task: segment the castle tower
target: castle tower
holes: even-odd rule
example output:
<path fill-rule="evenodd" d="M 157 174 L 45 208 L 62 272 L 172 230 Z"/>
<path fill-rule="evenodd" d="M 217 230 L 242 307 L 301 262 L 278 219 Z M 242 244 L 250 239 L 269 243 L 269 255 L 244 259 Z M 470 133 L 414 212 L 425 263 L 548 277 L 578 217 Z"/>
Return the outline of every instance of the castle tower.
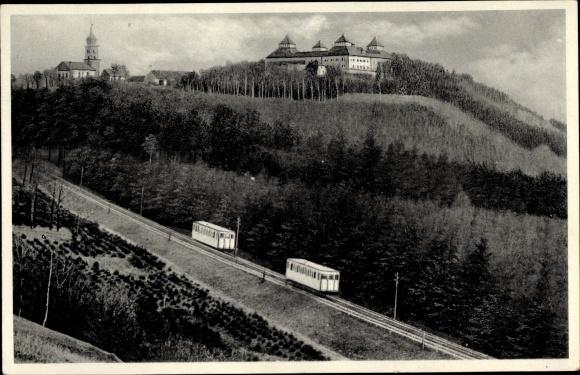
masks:
<path fill-rule="evenodd" d="M 335 46 L 343 46 L 347 47 L 355 45 L 354 44 L 346 39 L 346 38 L 343 33 L 334 43 Z"/>
<path fill-rule="evenodd" d="M 313 52 L 314 51 L 318 51 L 318 52 L 322 51 L 326 51 L 329 49 L 323 44 L 322 44 L 320 40 L 312 47 Z"/>
<path fill-rule="evenodd" d="M 98 76 L 100 75 L 100 61 L 98 53 L 98 49 L 97 40 L 93 32 L 93 26 L 91 23 L 90 33 L 86 40 L 85 53 L 85 57 L 84 62 L 95 69 L 96 71 L 95 75 Z"/>
<path fill-rule="evenodd" d="M 373 52 L 378 52 L 384 50 L 384 46 L 380 43 L 377 40 L 376 35 L 372 40 L 367 46 L 367 50 Z"/>
<path fill-rule="evenodd" d="M 293 49 L 296 48 L 296 44 L 291 40 L 288 34 L 287 34 L 283 40 L 279 43 L 279 48 Z"/>

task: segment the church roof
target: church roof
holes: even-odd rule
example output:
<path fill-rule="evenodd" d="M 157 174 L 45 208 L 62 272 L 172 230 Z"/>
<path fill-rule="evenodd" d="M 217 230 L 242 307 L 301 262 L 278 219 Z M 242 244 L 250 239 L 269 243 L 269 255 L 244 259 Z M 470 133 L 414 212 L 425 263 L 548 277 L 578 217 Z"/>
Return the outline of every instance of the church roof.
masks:
<path fill-rule="evenodd" d="M 311 48 L 327 48 L 324 44 L 323 45 L 319 39 L 318 42 Z"/>
<path fill-rule="evenodd" d="M 280 44 L 294 44 L 295 46 L 294 40 L 293 42 L 287 33 L 286 35 L 282 41 L 281 40 Z"/>
<path fill-rule="evenodd" d="M 78 62 L 64 61 L 60 63 L 59 63 L 56 69 L 58 71 L 83 70 L 86 71 L 95 71 L 97 70 L 84 62 Z"/>
<path fill-rule="evenodd" d="M 367 45 L 367 47 L 376 46 L 380 47 L 384 47 L 383 45 L 378 42 L 376 37 L 377 36 L 373 37 L 372 41 Z"/>

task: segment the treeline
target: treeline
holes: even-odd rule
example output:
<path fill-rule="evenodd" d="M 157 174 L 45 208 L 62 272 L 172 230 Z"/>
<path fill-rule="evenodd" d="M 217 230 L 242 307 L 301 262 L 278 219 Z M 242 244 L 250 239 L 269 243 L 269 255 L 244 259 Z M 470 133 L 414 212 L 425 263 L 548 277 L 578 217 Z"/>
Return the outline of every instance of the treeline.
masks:
<path fill-rule="evenodd" d="M 299 181 L 311 186 L 317 184 L 327 186 L 343 183 L 351 184 L 355 189 L 391 197 L 397 196 L 408 199 L 436 201 L 449 206 L 461 192 L 465 192 L 474 206 L 529 214 L 565 218 L 567 214 L 566 179 L 547 173 L 537 177 L 530 177 L 517 171 L 500 172 L 484 165 L 451 163 L 445 156 L 436 158 L 413 150 L 405 150 L 398 142 L 385 149 L 378 144 L 372 128 L 362 144 L 349 142 L 339 134 L 327 141 L 319 132 L 305 139 L 297 130 L 279 121 L 270 124 L 262 121 L 258 112 L 250 110 L 237 111 L 223 105 L 214 106 L 208 115 L 202 116 L 195 107 L 185 111 L 173 107 L 153 103 L 151 93 L 141 90 L 113 91 L 106 83 L 95 81 L 75 86 L 59 88 L 54 94 L 46 91 L 19 90 L 13 91 L 13 146 L 27 155 L 32 148 L 46 148 L 51 153 L 56 149 L 58 166 L 62 163 L 67 150 L 97 144 L 106 149 L 128 153 L 138 157 L 170 159 L 175 161 L 192 162 L 202 160 L 212 167 L 255 175 L 262 173 L 283 182 Z M 88 168 L 92 162 L 79 155 L 78 162 Z"/>
<path fill-rule="evenodd" d="M 144 187 L 143 214 L 159 222 L 189 230 L 193 220 L 207 220 L 234 229 L 237 216 L 242 218 L 240 249 L 248 256 L 264 265 L 283 273 L 287 257 L 302 257 L 341 270 L 341 289 L 344 297 L 388 315 L 392 314 L 395 287 L 392 281 L 397 271 L 400 275 L 398 315 L 403 319 L 413 321 L 437 332 L 445 332 L 459 339 L 461 343 L 501 358 L 562 357 L 566 355 L 565 303 L 554 301 L 565 289 L 565 264 L 559 264 L 561 241 L 565 241 L 565 231 L 559 222 L 537 218 L 532 225 L 522 225 L 523 217 L 511 214 L 508 221 L 492 218 L 482 218 L 465 197 L 455 201 L 447 219 L 437 220 L 434 227 L 427 225 L 422 203 L 394 200 L 359 190 L 348 183 L 311 187 L 295 182 L 279 185 L 266 181 L 263 176 L 251 178 L 198 165 L 163 163 L 149 169 L 147 161 L 141 162 L 118 153 L 86 150 L 70 155 L 68 175 L 75 182 L 80 178 L 79 155 L 93 161 L 85 171 L 83 184 L 132 210 L 140 210 L 140 188 Z M 507 233 L 492 244 L 486 239 L 490 233 Z M 533 235 L 546 234 L 538 241 L 526 242 L 528 229 Z M 531 265 L 513 262 L 521 257 L 531 260 Z M 449 219 L 465 215 L 464 219 L 450 225 Z M 537 267 L 542 269 L 541 273 L 528 271 Z M 432 211 L 441 210 L 433 204 Z"/>

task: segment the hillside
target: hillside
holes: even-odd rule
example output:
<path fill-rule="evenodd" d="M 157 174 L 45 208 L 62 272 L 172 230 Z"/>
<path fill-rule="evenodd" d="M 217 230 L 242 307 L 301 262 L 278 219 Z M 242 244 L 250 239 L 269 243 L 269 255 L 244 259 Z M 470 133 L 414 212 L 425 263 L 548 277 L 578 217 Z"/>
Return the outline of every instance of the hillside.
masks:
<path fill-rule="evenodd" d="M 118 204 L 166 226 L 189 230 L 193 220 L 204 220 L 235 229 L 238 216 L 243 224 L 239 244 L 246 254 L 261 265 L 283 273 L 287 257 L 305 258 L 344 271 L 341 286 L 342 296 L 388 316 L 393 313 L 394 274 L 402 275 L 397 316 L 454 338 L 465 344 L 499 358 L 558 357 L 565 355 L 566 335 L 565 265 L 560 255 L 566 250 L 567 184 L 565 176 L 565 135 L 553 130 L 531 126 L 457 89 L 457 76 L 428 66 L 441 81 L 414 81 L 408 72 L 382 89 L 390 95 L 345 93 L 337 99 L 320 91 L 318 97 L 306 95 L 303 101 L 272 95 L 285 92 L 267 87 L 265 98 L 218 94 L 87 81 L 51 92 L 17 90 L 13 92 L 13 145 L 22 174 L 33 181 L 42 158 L 55 163 L 67 180 L 87 187 Z M 113 231 L 126 234 L 128 228 L 122 222 Z M 182 255 L 174 253 L 177 264 L 185 263 Z M 215 282 L 214 272 L 205 275 Z M 434 82 L 433 88 L 420 82 Z"/>
<path fill-rule="evenodd" d="M 445 155 L 451 160 L 461 163 L 484 163 L 502 171 L 520 170 L 527 175 L 538 175 L 545 171 L 566 176 L 566 159 L 557 155 L 546 145 L 530 149 L 522 147 L 474 117 L 451 104 L 429 97 L 410 95 L 349 94 L 325 102 L 293 101 L 277 98 L 253 98 L 238 96 L 214 94 L 210 95 L 185 93 L 178 95 L 175 91 L 155 90 L 165 97 L 157 104 L 161 106 L 170 101 L 185 111 L 193 108 L 206 110 L 207 114 L 218 104 L 229 106 L 239 111 L 257 110 L 264 121 L 271 123 L 278 121 L 292 126 L 305 139 L 320 132 L 327 143 L 334 135 L 341 134 L 352 144 L 362 141 L 370 128 L 376 129 L 377 141 L 384 147 L 400 141 L 407 149 L 417 148 L 418 152 L 436 156 Z"/>
<path fill-rule="evenodd" d="M 469 78 L 463 78 L 460 82 L 461 86 L 474 97 L 491 105 L 504 112 L 508 113 L 517 119 L 531 126 L 545 129 L 551 131 L 556 131 L 565 132 L 565 128 L 554 126 L 554 123 L 546 119 L 542 116 L 530 109 L 516 102 L 506 94 L 498 90 L 491 88 L 480 83 L 476 82 Z"/>
<path fill-rule="evenodd" d="M 410 58 L 406 55 L 393 53 L 390 60 L 378 65 L 377 76 L 373 78 L 362 75 L 346 75 L 334 67 L 329 67 L 327 74 L 322 77 L 316 76 L 314 66 L 309 65 L 304 71 L 289 72 L 282 67 L 273 66 L 265 70 L 261 62 L 231 64 L 215 67 L 198 75 L 193 72 L 176 85 L 187 92 L 205 92 L 211 94 L 227 94 L 237 97 L 241 96 L 264 99 L 278 99 L 305 102 L 325 102 L 360 93 L 391 94 L 436 99 L 457 108 L 471 117 L 485 123 L 490 131 L 497 133 L 519 147 L 533 152 L 540 149 L 532 163 L 524 161 L 525 155 L 518 155 L 517 163 L 503 164 L 509 158 L 510 150 L 500 146 L 498 151 L 488 149 L 496 146 L 494 141 L 480 145 L 452 132 L 443 135 L 437 132 L 431 135 L 435 138 L 427 142 L 416 134 L 417 128 L 413 118 L 406 113 L 393 119 L 401 125 L 408 128 L 406 134 L 389 128 L 389 136 L 398 139 L 408 147 L 431 153 L 447 153 L 450 158 L 462 162 L 484 162 L 504 168 L 520 168 L 526 173 L 537 174 L 537 170 L 554 164 L 536 166 L 535 162 L 546 155 L 543 149 L 550 150 L 557 156 L 566 159 L 565 124 L 554 119 L 546 120 L 536 113 L 516 102 L 503 92 L 475 81 L 467 74 L 457 74 L 446 69 L 441 65 Z M 324 130 L 326 134 L 345 123 L 334 116 L 340 110 L 319 108 L 320 116 L 331 120 L 333 127 Z M 348 127 L 359 126 L 357 119 L 368 123 L 364 112 L 375 112 L 373 108 L 362 108 L 354 116 L 347 113 Z M 308 112 L 308 117 L 300 119 L 307 126 L 320 119 Z M 446 139 L 458 135 L 460 139 L 446 148 Z M 439 123 L 436 118 L 423 124 L 431 128 Z M 374 116 L 370 119 L 375 127 L 381 119 Z M 406 121 L 415 126 L 408 127 L 400 123 Z M 557 173 L 563 169 L 559 164 L 553 172 Z M 421 112 L 419 108 L 413 108 L 413 112 Z M 463 124 L 469 127 L 472 120 Z"/>
<path fill-rule="evenodd" d="M 17 316 L 13 316 L 14 328 L 14 347 L 15 363 L 61 363 L 116 362 L 121 362 L 115 355 L 104 351 L 90 344 L 44 327 L 38 324 Z"/>

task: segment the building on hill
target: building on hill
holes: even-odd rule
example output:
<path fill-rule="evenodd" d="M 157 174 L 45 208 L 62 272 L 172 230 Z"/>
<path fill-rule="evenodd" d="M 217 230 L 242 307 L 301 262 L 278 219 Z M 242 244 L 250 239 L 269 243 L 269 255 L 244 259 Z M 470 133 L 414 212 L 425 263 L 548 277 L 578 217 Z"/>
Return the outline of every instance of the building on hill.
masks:
<path fill-rule="evenodd" d="M 171 71 L 157 70 L 153 70 L 145 76 L 145 83 L 158 86 L 174 86 L 179 83 L 182 77 L 191 72 L 181 71 Z"/>
<path fill-rule="evenodd" d="M 301 51 L 297 50 L 296 45 L 288 35 L 280 42 L 278 48 L 266 57 L 266 66 L 272 64 L 283 65 L 292 70 L 303 70 L 310 62 L 317 62 L 319 66 L 333 66 L 341 69 L 344 73 L 351 74 L 360 74 L 375 75 L 378 64 L 391 60 L 391 54 L 384 51 L 384 47 L 375 36 L 365 48 L 357 47 L 342 34 L 334 43 L 333 47 L 329 49 L 319 40 L 313 47 L 311 51 Z"/>
<path fill-rule="evenodd" d="M 115 64 L 110 68 L 104 69 L 101 75 L 102 79 L 110 81 L 126 81 L 129 77 L 129 73 L 125 66 L 126 65 L 119 65 Z"/>
<path fill-rule="evenodd" d="M 85 51 L 85 59 L 81 62 L 63 61 L 57 65 L 56 69 L 57 77 L 60 80 L 79 79 L 89 77 L 98 77 L 100 74 L 100 63 L 99 54 L 96 36 L 94 35 L 92 23 L 89 35 L 86 39 Z"/>

